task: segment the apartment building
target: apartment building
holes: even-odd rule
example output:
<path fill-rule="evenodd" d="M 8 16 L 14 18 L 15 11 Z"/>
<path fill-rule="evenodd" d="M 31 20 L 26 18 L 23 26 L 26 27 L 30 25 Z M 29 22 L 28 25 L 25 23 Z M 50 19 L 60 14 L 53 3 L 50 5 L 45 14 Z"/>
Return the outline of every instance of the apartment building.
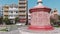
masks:
<path fill-rule="evenodd" d="M 3 6 L 0 6 L 0 17 L 4 16 L 3 15 Z"/>
<path fill-rule="evenodd" d="M 32 22 L 31 21 L 31 15 L 32 14 L 28 13 L 28 23 Z"/>
<path fill-rule="evenodd" d="M 19 5 L 18 3 L 19 9 L 19 14 L 20 22 L 22 23 L 26 23 L 28 18 L 27 16 L 28 14 L 28 4 L 27 6 L 28 3 L 27 2 L 29 1 L 25 0 L 19 0 Z"/>
<path fill-rule="evenodd" d="M 9 7 L 10 6 L 7 5 L 3 6 L 3 18 L 8 17 Z"/>
<path fill-rule="evenodd" d="M 15 23 L 14 19 L 19 16 L 18 13 L 18 5 L 14 4 L 10 4 L 12 5 L 5 5 L 3 9 L 4 10 L 3 14 L 3 18 L 7 17 L 14 23 Z"/>

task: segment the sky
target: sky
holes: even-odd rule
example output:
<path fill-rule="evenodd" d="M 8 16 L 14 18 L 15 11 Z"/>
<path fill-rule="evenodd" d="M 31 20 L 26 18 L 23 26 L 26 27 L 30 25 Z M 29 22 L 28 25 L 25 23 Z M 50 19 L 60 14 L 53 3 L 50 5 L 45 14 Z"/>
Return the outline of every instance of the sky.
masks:
<path fill-rule="evenodd" d="M 60 14 L 60 7 L 59 3 L 60 5 L 60 0 L 43 0 L 43 5 L 48 7 L 52 9 L 56 8 Z M 18 4 L 18 0 L 0 0 L 0 5 L 11 4 L 13 3 Z M 28 9 L 29 9 L 37 5 L 37 0 L 28 0 Z"/>

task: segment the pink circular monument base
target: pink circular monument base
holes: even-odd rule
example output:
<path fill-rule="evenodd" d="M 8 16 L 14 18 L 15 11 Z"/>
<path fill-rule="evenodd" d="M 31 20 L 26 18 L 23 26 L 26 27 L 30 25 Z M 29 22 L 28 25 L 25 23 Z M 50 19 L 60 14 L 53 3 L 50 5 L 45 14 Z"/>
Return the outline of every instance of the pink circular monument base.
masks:
<path fill-rule="evenodd" d="M 50 23 L 50 13 L 51 9 L 42 5 L 42 3 L 39 3 L 38 5 L 33 8 L 32 7 L 29 11 L 31 12 L 31 25 L 29 27 L 30 30 L 53 30 L 53 28 Z M 40 2 L 41 2 L 41 1 L 40 0 Z"/>
<path fill-rule="evenodd" d="M 27 29 L 34 30 L 51 30 L 55 29 L 51 26 L 29 26 L 29 28 Z"/>

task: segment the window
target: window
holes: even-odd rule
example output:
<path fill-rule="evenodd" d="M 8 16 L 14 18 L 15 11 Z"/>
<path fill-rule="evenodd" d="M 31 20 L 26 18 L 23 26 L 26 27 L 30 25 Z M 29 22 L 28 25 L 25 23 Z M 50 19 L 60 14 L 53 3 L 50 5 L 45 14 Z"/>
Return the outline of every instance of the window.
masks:
<path fill-rule="evenodd" d="M 25 6 L 21 6 L 18 8 L 25 8 Z"/>
<path fill-rule="evenodd" d="M 13 17 L 13 15 L 9 15 L 9 17 Z"/>
<path fill-rule="evenodd" d="M 25 11 L 18 11 L 21 13 L 25 13 Z"/>
<path fill-rule="evenodd" d="M 18 11 L 15 12 L 18 13 Z"/>
<path fill-rule="evenodd" d="M 21 5 L 27 4 L 25 3 L 18 3 Z"/>
<path fill-rule="evenodd" d="M 21 17 L 25 17 L 25 15 L 18 15 Z"/>
<path fill-rule="evenodd" d="M 8 11 L 11 13 L 13 13 L 13 11 Z"/>
<path fill-rule="evenodd" d="M 13 13 L 12 10 L 11 13 Z"/>

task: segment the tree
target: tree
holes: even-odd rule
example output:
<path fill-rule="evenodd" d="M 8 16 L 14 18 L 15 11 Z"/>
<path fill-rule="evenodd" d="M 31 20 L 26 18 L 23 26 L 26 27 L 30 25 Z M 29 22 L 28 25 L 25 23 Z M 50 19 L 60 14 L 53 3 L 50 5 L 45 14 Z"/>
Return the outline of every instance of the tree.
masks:
<path fill-rule="evenodd" d="M 19 17 L 16 17 L 15 19 L 15 23 L 19 22 Z"/>
<path fill-rule="evenodd" d="M 58 15 L 58 19 L 60 20 L 60 15 Z"/>
<path fill-rule="evenodd" d="M 5 17 L 3 20 L 6 25 L 10 25 L 14 23 L 10 23 L 12 22 L 7 18 L 9 17 Z"/>
<path fill-rule="evenodd" d="M 0 24 L 3 24 L 3 17 L 0 17 Z"/>
<path fill-rule="evenodd" d="M 60 26 L 60 15 L 55 15 L 54 18 L 50 18 L 50 21 L 53 26 Z M 55 18 L 56 17 L 58 18 Z"/>

